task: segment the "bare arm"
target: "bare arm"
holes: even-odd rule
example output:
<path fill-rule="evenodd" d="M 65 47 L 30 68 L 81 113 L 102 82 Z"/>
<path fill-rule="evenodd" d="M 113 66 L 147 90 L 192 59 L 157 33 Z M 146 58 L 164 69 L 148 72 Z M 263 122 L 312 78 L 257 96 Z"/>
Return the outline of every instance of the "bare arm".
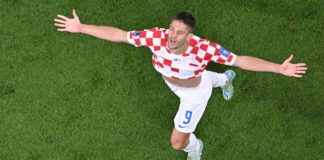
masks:
<path fill-rule="evenodd" d="M 74 9 L 73 12 L 73 19 L 69 18 L 62 15 L 57 15 L 58 19 L 54 19 L 55 23 L 54 25 L 60 28 L 56 29 L 59 31 L 64 31 L 74 33 L 81 33 L 96 37 L 102 39 L 114 42 L 128 42 L 127 39 L 127 32 L 123 30 L 116 28 L 108 26 L 100 26 L 81 24 L 81 23 L 78 16 L 75 11 Z"/>
<path fill-rule="evenodd" d="M 251 71 L 268 72 L 279 73 L 286 76 L 302 77 L 302 74 L 306 73 L 307 68 L 305 63 L 301 63 L 295 64 L 290 63 L 293 58 L 293 54 L 281 64 L 278 64 L 271 62 L 258 58 L 247 56 L 237 56 L 237 57 L 233 65 L 242 69 Z"/>
<path fill-rule="evenodd" d="M 114 42 L 128 42 L 127 39 L 127 32 L 120 29 L 108 26 L 101 26 L 89 25 L 81 24 L 80 27 L 80 32 L 85 34 L 89 35 L 102 39 Z"/>

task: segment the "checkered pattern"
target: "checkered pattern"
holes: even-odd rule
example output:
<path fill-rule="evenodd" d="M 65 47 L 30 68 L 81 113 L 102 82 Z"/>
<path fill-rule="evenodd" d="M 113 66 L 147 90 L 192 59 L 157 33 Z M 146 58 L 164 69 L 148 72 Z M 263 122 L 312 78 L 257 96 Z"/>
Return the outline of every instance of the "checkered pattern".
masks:
<path fill-rule="evenodd" d="M 127 38 L 129 43 L 137 47 L 144 46 L 150 48 L 153 53 L 152 61 L 154 66 L 156 70 L 165 76 L 174 78 L 179 79 L 188 79 L 200 76 L 202 72 L 206 69 L 207 65 L 210 61 L 222 64 L 229 65 L 233 65 L 236 58 L 236 55 L 217 44 L 209 41 L 209 40 L 198 38 L 200 37 L 194 36 L 189 42 L 189 47 L 186 52 L 181 55 L 172 54 L 171 50 L 169 50 L 167 46 L 168 36 L 168 30 L 166 29 L 153 28 L 148 30 L 138 31 L 132 31 L 128 32 Z"/>

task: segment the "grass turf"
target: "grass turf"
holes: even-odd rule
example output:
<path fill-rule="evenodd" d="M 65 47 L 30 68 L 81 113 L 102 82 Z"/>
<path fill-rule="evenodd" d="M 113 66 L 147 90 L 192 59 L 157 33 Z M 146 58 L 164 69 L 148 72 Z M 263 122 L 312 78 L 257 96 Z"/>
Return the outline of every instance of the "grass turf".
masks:
<path fill-rule="evenodd" d="M 111 25 L 126 30 L 143 29 L 157 26 L 167 28 L 171 16 L 180 11 L 186 10 L 194 14 L 197 21 L 196 35 L 218 43 L 237 54 L 255 56 L 280 63 L 293 52 L 295 56 L 294 62 L 306 62 L 310 68 L 304 78 L 298 79 L 267 73 L 257 73 L 234 69 L 237 73 L 235 84 L 236 94 L 232 101 L 227 102 L 222 99 L 219 89 L 215 89 L 206 111 L 196 131 L 197 136 L 205 142 L 204 158 L 213 160 L 222 159 L 302 159 L 323 159 L 323 125 L 324 84 L 323 55 L 324 6 L 322 0 L 296 1 L 291 0 L 279 1 L 254 0 L 250 1 L 237 0 L 179 1 L 128 1 L 124 0 L 118 1 L 100 0 L 94 2 L 77 0 L 67 1 L 60 0 L 56 1 L 42 0 L 27 1 L 17 0 L 1 0 L 0 5 L 0 47 L 0 159 L 130 159 L 134 160 L 151 159 L 157 160 L 168 159 L 176 160 L 185 159 L 186 155 L 182 152 L 172 150 L 169 143 L 169 138 L 173 125 L 173 118 L 177 110 L 178 100 L 169 90 L 151 64 L 151 54 L 147 48 L 138 48 L 125 44 L 118 44 L 100 40 L 83 35 L 56 32 L 53 22 L 56 14 L 71 15 L 72 8 L 76 8 L 82 22 L 90 24 Z M 222 72 L 228 67 L 210 63 L 207 69 Z"/>

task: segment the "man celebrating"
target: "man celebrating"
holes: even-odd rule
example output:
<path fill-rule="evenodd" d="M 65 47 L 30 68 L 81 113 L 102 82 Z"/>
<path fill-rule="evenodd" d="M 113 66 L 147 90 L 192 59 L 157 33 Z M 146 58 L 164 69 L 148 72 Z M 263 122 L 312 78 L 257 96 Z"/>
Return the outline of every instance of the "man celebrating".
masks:
<path fill-rule="evenodd" d="M 188 159 L 200 160 L 203 148 L 203 142 L 193 134 L 197 125 L 203 114 L 213 89 L 217 87 L 221 87 L 223 91 L 223 96 L 227 101 L 232 98 L 234 91 L 232 84 L 235 77 L 235 72 L 231 70 L 227 70 L 222 74 L 205 70 L 210 61 L 222 64 L 238 67 L 245 70 L 278 73 L 286 76 L 301 77 L 307 70 L 306 64 L 302 63 L 294 64 L 290 63 L 293 58 L 293 54 L 281 64 L 274 63 L 257 58 L 248 56 L 240 56 L 236 55 L 217 44 L 205 39 L 202 39 L 192 34 L 195 27 L 195 20 L 193 16 L 186 12 L 182 12 L 175 15 L 172 19 L 169 29 L 155 28 L 139 31 L 126 31 L 116 28 L 108 26 L 100 26 L 81 24 L 79 18 L 73 9 L 73 18 L 71 19 L 62 15 L 57 15 L 58 18 L 54 20 L 58 31 L 64 31 L 76 33 L 82 33 L 113 42 L 122 42 L 129 43 L 137 47 L 144 46 L 150 49 L 153 54 L 152 59 L 154 67 L 162 76 L 168 86 L 180 99 L 179 109 L 174 119 L 174 128 L 171 135 L 171 141 L 172 147 L 176 150 L 182 150 L 188 153 Z"/>

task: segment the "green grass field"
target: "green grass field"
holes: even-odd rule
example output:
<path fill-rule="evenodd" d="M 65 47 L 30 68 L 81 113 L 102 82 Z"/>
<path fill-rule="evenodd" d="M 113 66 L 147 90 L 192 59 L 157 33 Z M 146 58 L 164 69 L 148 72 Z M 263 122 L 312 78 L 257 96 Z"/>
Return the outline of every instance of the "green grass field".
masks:
<path fill-rule="evenodd" d="M 292 52 L 295 56 L 293 62 L 304 62 L 308 64 L 308 73 L 301 79 L 286 77 L 276 74 L 251 72 L 233 68 L 238 75 L 234 82 L 236 93 L 231 102 L 223 100 L 220 89 L 215 89 L 205 113 L 196 130 L 196 135 L 204 141 L 205 147 L 203 156 L 205 160 L 324 160 L 324 0 L 271 0 L 204 0 L 188 1 L 136 0 L 132 1 L 124 0 L 117 1 L 109 0 L 86 1 L 78 0 L 32 0 L 0 0 L 0 160 L 36 160 L 40 159 L 59 160 L 185 160 L 186 153 L 172 150 L 169 140 L 179 102 L 177 98 L 164 83 L 161 77 L 154 69 L 151 63 L 151 52 L 145 48 L 136 48 L 130 45 L 105 41 L 79 34 L 57 32 L 53 21 L 57 14 L 71 16 L 72 9 L 76 8 L 82 22 L 87 24 L 110 25 L 126 30 L 145 29 L 157 26 L 167 28 L 172 15 L 180 11 L 189 11 L 196 17 L 197 25 L 195 34 L 218 43 L 237 54 L 255 56 L 279 63 L 288 58 Z M 207 69 L 222 72 L 231 67 L 211 63 Z"/>

